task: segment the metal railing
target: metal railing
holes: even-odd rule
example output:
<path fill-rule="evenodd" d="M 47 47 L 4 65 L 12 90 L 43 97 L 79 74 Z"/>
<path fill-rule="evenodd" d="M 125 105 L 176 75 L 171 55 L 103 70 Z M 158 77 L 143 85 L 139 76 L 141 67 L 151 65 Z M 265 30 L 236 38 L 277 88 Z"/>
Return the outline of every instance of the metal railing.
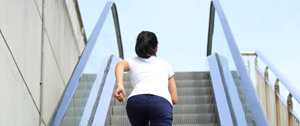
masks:
<path fill-rule="evenodd" d="M 300 125 L 299 119 L 300 121 L 300 119 L 296 112 L 293 109 L 293 103 L 292 96 L 300 105 L 300 93 L 295 86 L 291 84 L 275 66 L 267 58 L 259 51 L 255 51 L 257 52 L 240 53 L 244 56 L 254 56 L 255 58 L 255 70 L 257 71 L 256 76 L 256 79 L 258 83 L 255 85 L 257 86 L 257 90 L 262 90 L 262 92 L 257 91 L 264 94 L 258 94 L 264 96 L 261 96 L 261 101 L 265 103 L 266 104 L 265 111 L 267 113 L 268 119 L 271 123 L 275 123 L 275 121 L 277 125 L 287 125 L 291 126 L 296 125 Z M 280 92 L 280 87 L 283 86 L 288 91 L 288 95 L 286 101 L 283 99 L 285 99 Z M 269 79 L 270 75 L 268 71 L 272 71 L 271 72 L 275 77 L 275 84 L 272 84 Z M 265 71 L 261 70 L 259 65 L 258 64 L 258 59 L 260 59 L 265 65 Z M 260 81 L 257 76 L 262 76 L 263 78 L 262 83 L 258 82 Z M 275 103 L 274 109 L 273 107 L 269 105 L 273 103 Z M 282 106 L 283 104 L 286 109 L 287 110 L 282 110 Z M 287 123 L 284 118 L 282 118 L 287 116 Z M 250 65 L 248 62 L 248 68 L 250 71 Z M 275 110 L 274 114 L 272 115 L 273 110 Z M 287 113 L 287 115 L 284 114 Z M 258 89 L 261 88 L 263 89 Z M 267 90 L 270 89 L 272 90 Z M 282 112 L 285 111 L 287 112 Z"/>
<path fill-rule="evenodd" d="M 262 107 L 260 103 L 255 89 L 245 66 L 241 55 L 230 28 L 225 15 L 219 2 L 219 0 L 212 0 L 212 4 L 213 10 L 211 7 L 209 26 L 207 56 L 211 55 L 212 53 L 217 52 L 220 54 L 225 55 L 227 54 L 226 58 L 229 58 L 229 63 L 228 63 L 230 67 L 234 67 L 234 70 L 230 70 L 233 71 L 237 71 L 238 74 L 247 99 L 247 101 L 251 110 L 255 123 L 255 125 L 269 125 L 266 117 Z M 219 32 L 224 36 L 224 40 L 215 40 L 214 36 L 216 36 L 216 21 L 220 21 L 220 30 L 223 32 Z M 219 52 L 217 51 L 219 50 L 214 50 L 214 47 L 218 46 L 212 44 L 222 44 L 222 46 L 218 48 L 224 50 Z M 214 42 L 212 41 L 218 41 L 218 43 Z M 216 10 L 217 14 L 213 14 L 215 13 Z M 215 20 L 215 19 L 219 19 L 220 20 Z M 224 51 L 225 48 L 225 53 Z"/>
<path fill-rule="evenodd" d="M 95 46 L 104 46 L 100 43 L 108 44 L 103 41 L 104 40 L 98 41 L 102 38 L 100 37 L 99 39 L 99 34 L 100 34 L 104 35 L 101 37 L 105 37 L 103 30 L 107 28 L 111 30 L 111 27 L 104 25 L 109 16 L 111 16 L 112 16 L 114 25 L 115 33 L 112 33 L 116 35 L 116 40 L 111 40 L 117 42 L 118 52 L 119 57 L 123 59 L 124 53 L 123 55 L 123 50 L 120 31 L 119 22 L 116 7 L 114 3 L 110 1 L 106 3 L 106 4 L 102 11 L 102 12 L 90 36 L 86 46 L 71 76 L 67 86 L 66 87 L 56 108 L 49 123 L 50 126 L 56 126 L 61 125 L 62 120 L 63 120 L 71 101 L 80 80 L 82 76 L 84 71 L 88 71 L 89 72 L 94 70 L 92 69 L 99 69 L 94 71 L 96 71 L 98 77 L 102 77 L 102 73 L 97 72 L 99 70 L 103 72 L 102 70 L 96 67 L 94 68 L 88 68 L 87 63 L 88 65 L 88 61 L 93 62 L 100 62 L 98 61 L 90 61 L 90 57 L 96 53 L 99 53 L 94 51 L 95 50 L 99 50 L 99 48 L 95 48 Z M 103 66 L 111 55 L 110 52 L 100 52 L 100 53 L 107 53 L 105 57 L 102 57 L 105 63 L 103 65 L 102 60 L 98 66 Z M 102 56 L 104 55 L 102 54 L 102 55 L 98 56 L 98 58 Z M 97 58 L 97 57 L 93 57 L 93 58 Z M 117 60 L 112 60 L 115 61 Z M 88 69 L 90 70 L 85 70 Z M 107 71 L 106 74 L 108 73 Z M 99 103 L 94 103 L 97 104 Z M 111 15 L 110 14 L 111 11 Z"/>
<path fill-rule="evenodd" d="M 241 102 L 239 98 L 238 99 L 238 94 L 235 86 L 233 79 L 229 70 L 228 71 L 228 66 L 226 61 L 216 53 L 211 55 L 207 58 L 209 66 L 209 70 L 210 72 L 214 95 L 216 100 L 216 104 L 218 111 L 220 123 L 222 125 L 230 126 L 235 125 L 246 125 L 245 116 L 244 111 L 243 113 Z M 237 114 L 237 111 L 239 111 L 239 114 Z"/>

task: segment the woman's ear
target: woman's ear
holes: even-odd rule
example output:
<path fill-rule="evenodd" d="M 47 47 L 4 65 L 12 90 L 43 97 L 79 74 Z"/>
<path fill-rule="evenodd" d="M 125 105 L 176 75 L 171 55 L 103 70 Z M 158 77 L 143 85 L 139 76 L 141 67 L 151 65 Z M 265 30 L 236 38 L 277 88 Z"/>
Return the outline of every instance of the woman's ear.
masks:
<path fill-rule="evenodd" d="M 154 51 L 155 55 L 158 49 L 158 46 L 157 45 Z"/>

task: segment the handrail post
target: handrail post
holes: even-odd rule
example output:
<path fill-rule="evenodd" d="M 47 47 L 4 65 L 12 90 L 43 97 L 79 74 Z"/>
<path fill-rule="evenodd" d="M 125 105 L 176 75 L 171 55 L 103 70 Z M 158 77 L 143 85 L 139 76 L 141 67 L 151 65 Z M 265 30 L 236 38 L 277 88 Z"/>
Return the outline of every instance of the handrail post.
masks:
<path fill-rule="evenodd" d="M 288 96 L 287 97 L 288 114 L 288 120 L 289 126 L 293 126 L 293 117 L 292 113 L 293 109 L 292 94 L 290 92 Z"/>
<path fill-rule="evenodd" d="M 268 65 L 265 69 L 264 74 L 266 82 L 267 81 L 269 80 L 268 67 Z"/>
<path fill-rule="evenodd" d="M 264 86 L 265 90 L 265 96 L 266 100 L 265 98 L 266 102 L 266 112 L 267 118 L 270 122 L 269 117 L 270 117 L 269 112 L 268 106 L 269 106 L 268 90 L 268 84 L 269 78 L 268 69 L 268 65 L 265 69 L 264 73 L 265 79 L 265 88 Z"/>
<path fill-rule="evenodd" d="M 255 59 L 255 66 L 258 66 L 258 60 L 257 62 L 258 56 L 256 54 Z"/>
<path fill-rule="evenodd" d="M 250 60 L 248 59 L 246 66 L 248 68 L 248 72 L 250 76 Z"/>
<path fill-rule="evenodd" d="M 275 96 L 276 110 L 276 114 L 277 126 L 280 126 L 281 122 L 280 117 L 280 106 L 279 101 L 280 101 L 278 97 L 280 89 L 279 91 L 279 79 L 277 78 L 275 82 L 275 86 L 274 84 L 275 90 Z"/>

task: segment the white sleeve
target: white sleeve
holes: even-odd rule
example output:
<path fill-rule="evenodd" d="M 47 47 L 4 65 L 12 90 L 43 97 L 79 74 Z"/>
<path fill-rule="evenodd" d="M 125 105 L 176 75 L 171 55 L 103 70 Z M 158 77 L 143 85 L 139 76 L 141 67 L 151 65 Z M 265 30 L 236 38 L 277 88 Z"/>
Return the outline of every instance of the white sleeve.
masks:
<path fill-rule="evenodd" d="M 127 58 L 129 59 L 123 59 L 128 62 L 129 66 L 130 67 L 131 67 L 133 60 L 132 58 Z"/>
<path fill-rule="evenodd" d="M 175 74 L 170 64 L 168 63 L 167 63 L 168 77 L 169 78 L 170 78 L 175 75 Z"/>

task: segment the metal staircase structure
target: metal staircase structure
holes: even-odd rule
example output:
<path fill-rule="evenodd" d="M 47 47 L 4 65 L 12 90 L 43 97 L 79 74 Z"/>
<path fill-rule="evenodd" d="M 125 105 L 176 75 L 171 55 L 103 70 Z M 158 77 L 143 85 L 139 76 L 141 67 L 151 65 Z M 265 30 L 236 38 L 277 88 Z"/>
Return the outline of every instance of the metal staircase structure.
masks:
<path fill-rule="evenodd" d="M 260 57 L 277 77 L 276 83 L 274 88 L 269 83 L 267 74 L 258 76 L 263 81 L 256 84 L 257 89 L 255 89 L 243 59 L 232 34 L 228 23 L 221 6 L 218 0 L 212 0 L 211 5 L 208 34 L 207 57 L 209 71 L 199 72 L 175 72 L 175 80 L 177 85 L 178 101 L 173 110 L 173 126 L 216 126 L 220 125 L 229 126 L 250 125 L 248 126 L 285 125 L 293 126 L 300 125 L 298 116 L 293 110 L 293 101 L 300 102 L 300 93 L 279 74 L 278 70 L 263 57 L 261 53 L 256 52 L 255 56 Z M 48 125 L 53 126 L 95 126 L 129 126 L 130 124 L 126 115 L 125 105 L 116 101 L 112 96 L 115 85 L 115 78 L 114 74 L 115 66 L 119 61 L 123 59 L 123 50 L 118 17 L 117 13 L 116 6 L 113 2 L 107 2 L 80 58 L 65 90 Z M 283 99 L 279 91 L 279 81 L 288 91 L 288 99 L 286 103 Z M 125 74 L 124 83 L 126 94 L 129 94 L 132 89 L 128 75 Z M 262 73 L 257 69 L 258 73 Z"/>
<path fill-rule="evenodd" d="M 216 106 L 212 87 L 210 79 L 210 76 L 208 72 L 175 72 L 175 79 L 177 87 L 178 95 L 178 103 L 173 106 L 173 126 L 196 126 L 200 125 L 211 126 L 215 126 L 220 125 L 218 121 L 218 114 Z M 106 118 L 106 122 L 105 126 L 131 126 L 128 119 L 126 113 L 125 105 L 112 98 L 110 108 L 108 114 Z M 129 76 L 126 74 L 124 78 L 124 86 L 127 94 L 129 95 L 132 89 L 132 87 Z"/>

